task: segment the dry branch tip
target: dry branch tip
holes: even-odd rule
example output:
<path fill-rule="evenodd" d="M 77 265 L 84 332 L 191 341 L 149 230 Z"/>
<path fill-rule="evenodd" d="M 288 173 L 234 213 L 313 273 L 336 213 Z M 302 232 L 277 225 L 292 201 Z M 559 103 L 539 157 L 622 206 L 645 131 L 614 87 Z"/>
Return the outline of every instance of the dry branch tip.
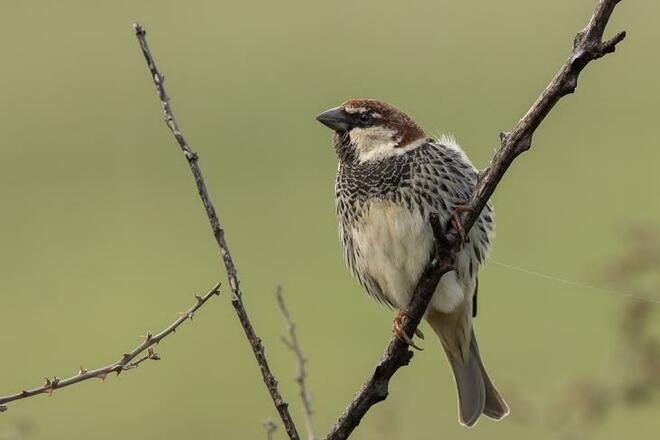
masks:
<path fill-rule="evenodd" d="M 144 28 L 140 23 L 136 22 L 133 23 L 133 28 L 136 35 L 139 36 L 145 36 L 146 34 L 146 32 Z"/>

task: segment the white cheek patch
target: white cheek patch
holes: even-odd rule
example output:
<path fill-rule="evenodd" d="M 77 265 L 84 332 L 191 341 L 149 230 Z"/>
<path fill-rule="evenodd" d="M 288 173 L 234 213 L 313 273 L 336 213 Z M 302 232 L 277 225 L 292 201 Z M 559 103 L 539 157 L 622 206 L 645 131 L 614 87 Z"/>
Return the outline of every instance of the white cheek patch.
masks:
<path fill-rule="evenodd" d="M 380 159 L 392 156 L 396 154 L 396 148 L 401 139 L 395 130 L 380 126 L 374 126 L 363 128 L 357 127 L 352 129 L 349 133 L 350 141 L 356 148 L 358 152 L 358 157 L 361 162 Z"/>
<path fill-rule="evenodd" d="M 422 145 L 427 142 L 426 138 L 419 139 L 404 146 L 400 146 L 401 136 L 394 130 L 380 126 L 374 126 L 370 127 L 364 128 L 355 127 L 348 133 L 352 144 L 357 148 L 359 162 L 374 161 L 406 153 Z"/>

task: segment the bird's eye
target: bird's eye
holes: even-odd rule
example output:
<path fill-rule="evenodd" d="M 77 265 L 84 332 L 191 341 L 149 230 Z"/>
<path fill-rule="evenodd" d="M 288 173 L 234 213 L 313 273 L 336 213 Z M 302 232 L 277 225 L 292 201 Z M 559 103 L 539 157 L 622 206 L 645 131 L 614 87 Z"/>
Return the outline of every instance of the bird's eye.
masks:
<path fill-rule="evenodd" d="M 371 114 L 368 112 L 362 112 L 358 117 L 360 122 L 363 123 L 367 123 L 371 122 L 373 118 Z"/>

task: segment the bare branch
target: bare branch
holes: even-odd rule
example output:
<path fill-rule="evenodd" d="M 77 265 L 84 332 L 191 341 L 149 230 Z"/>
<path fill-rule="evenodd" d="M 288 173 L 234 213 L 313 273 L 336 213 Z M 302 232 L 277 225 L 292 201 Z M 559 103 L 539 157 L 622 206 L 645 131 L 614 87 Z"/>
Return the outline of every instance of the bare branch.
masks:
<path fill-rule="evenodd" d="M 298 369 L 296 379 L 299 389 L 299 395 L 303 405 L 303 412 L 305 419 L 307 435 L 308 440 L 317 440 L 313 428 L 313 412 L 311 404 L 311 398 L 306 386 L 307 371 L 305 367 L 307 360 L 304 356 L 298 341 L 296 331 L 296 326 L 291 317 L 284 301 L 282 290 L 282 286 L 278 285 L 276 291 L 276 296 L 279 307 L 287 323 L 287 330 L 289 335 L 288 339 L 284 337 L 282 339 L 285 344 L 295 355 Z"/>
<path fill-rule="evenodd" d="M 195 313 L 214 295 L 219 295 L 219 284 L 217 284 L 203 296 L 195 295 L 196 303 L 184 313 L 180 313 L 178 318 L 170 325 L 155 335 L 149 332 L 144 336 L 142 336 L 143 342 L 129 352 L 122 355 L 120 359 L 110 365 L 92 370 L 88 370 L 81 366 L 77 374 L 65 379 L 54 377 L 50 379 L 46 377 L 42 386 L 29 390 L 24 390 L 14 394 L 0 397 L 0 413 L 8 409 L 4 404 L 14 401 L 31 397 L 42 394 L 52 395 L 54 390 L 62 388 L 91 379 L 98 379 L 105 380 L 108 374 L 113 373 L 119 374 L 124 371 L 136 368 L 146 360 L 160 360 L 159 355 L 153 351 L 152 347 L 170 334 L 175 332 L 178 327 L 188 319 L 192 320 Z M 148 352 L 136 360 L 137 357 L 146 351 Z"/>
<path fill-rule="evenodd" d="M 152 78 L 163 109 L 165 121 L 172 132 L 187 161 L 194 178 L 200 198 L 203 204 L 215 239 L 226 270 L 230 287 L 232 292 L 231 301 L 253 351 L 261 372 L 264 381 L 290 439 L 298 440 L 299 438 L 295 425 L 288 410 L 288 405 L 283 399 L 278 389 L 278 384 L 268 365 L 261 340 L 255 333 L 243 303 L 242 296 L 236 269 L 232 258 L 221 226 L 214 207 L 209 196 L 198 161 L 198 156 L 190 147 L 186 141 L 176 121 L 167 95 L 164 86 L 165 78 L 159 71 L 147 43 L 145 30 L 140 24 L 134 23 L 134 30 Z"/>
<path fill-rule="evenodd" d="M 501 146 L 488 167 L 483 171 L 467 205 L 468 209 L 461 217 L 464 230 L 469 232 L 500 181 L 515 158 L 530 148 L 534 132 L 561 97 L 574 92 L 580 72 L 588 63 L 614 51 L 617 44 L 625 38 L 625 32 L 621 32 L 609 41 L 602 41 L 604 31 L 611 14 L 619 0 L 599 0 L 594 13 L 587 26 L 577 34 L 571 54 L 555 76 L 536 101 L 510 132 L 501 134 Z M 400 367 L 408 364 L 413 354 L 404 343 L 396 337 L 392 337 L 381 359 L 370 376 L 329 433 L 327 439 L 336 440 L 348 438 L 370 407 L 387 398 L 389 381 Z M 455 252 L 460 245 L 458 233 L 450 224 L 445 235 L 441 231 L 442 227 L 436 219 L 431 219 L 437 244 L 436 254 L 425 270 L 405 312 L 411 319 L 404 319 L 403 330 L 411 335 L 417 327 L 442 275 L 454 269 Z"/>

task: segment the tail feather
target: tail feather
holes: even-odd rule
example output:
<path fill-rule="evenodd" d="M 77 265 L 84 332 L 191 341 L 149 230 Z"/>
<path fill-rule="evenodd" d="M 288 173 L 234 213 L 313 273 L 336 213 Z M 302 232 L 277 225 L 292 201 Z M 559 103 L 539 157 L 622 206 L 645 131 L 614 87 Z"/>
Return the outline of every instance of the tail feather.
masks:
<path fill-rule="evenodd" d="M 465 364 L 447 351 L 447 357 L 451 365 L 457 387 L 459 407 L 459 419 L 462 424 L 468 427 L 473 426 L 484 411 L 486 402 L 486 390 L 484 381 L 477 361 L 472 355 L 468 360 L 467 364 Z"/>
<path fill-rule="evenodd" d="M 425 317 L 440 339 L 453 372 L 457 388 L 459 408 L 459 419 L 462 424 L 469 427 L 473 426 L 482 414 L 497 420 L 501 419 L 509 413 L 509 409 L 506 403 L 496 389 L 483 366 L 474 332 L 471 328 L 471 317 L 461 311 L 449 314 L 432 311 Z M 463 331 L 466 324 L 470 326 L 467 332 Z M 468 338 L 462 338 L 465 334 Z"/>
<path fill-rule="evenodd" d="M 471 357 L 477 359 L 481 374 L 485 387 L 485 405 L 483 413 L 488 417 L 495 420 L 501 420 L 509 414 L 510 410 L 506 402 L 499 393 L 490 378 L 486 371 L 480 356 L 478 344 L 473 330 L 472 334 L 470 347 Z"/>

